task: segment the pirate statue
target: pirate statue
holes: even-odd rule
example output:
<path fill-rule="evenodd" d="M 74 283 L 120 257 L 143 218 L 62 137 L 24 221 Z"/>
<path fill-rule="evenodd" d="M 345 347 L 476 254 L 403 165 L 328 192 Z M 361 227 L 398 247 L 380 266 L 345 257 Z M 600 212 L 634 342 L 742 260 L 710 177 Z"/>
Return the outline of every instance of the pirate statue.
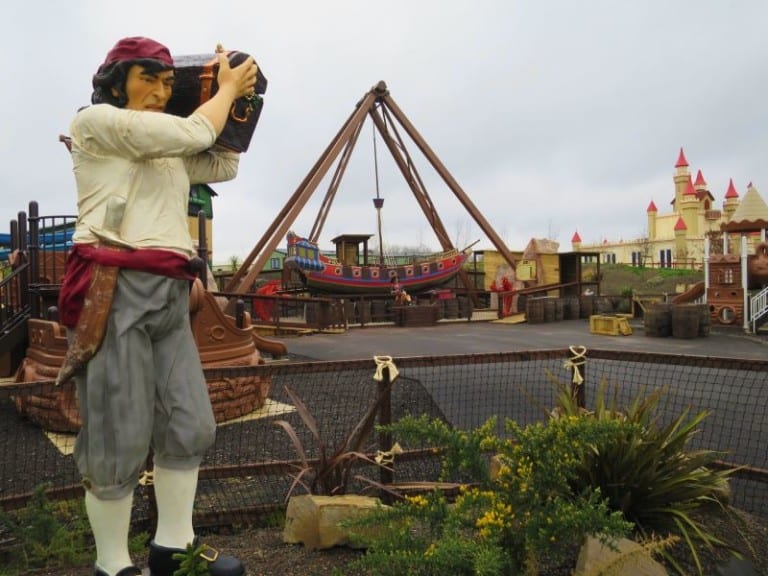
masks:
<path fill-rule="evenodd" d="M 172 576 L 181 563 L 172 557 L 192 544 L 200 547 L 191 522 L 200 462 L 214 440 L 216 425 L 201 364 L 189 323 L 190 260 L 196 255 L 186 219 L 190 184 L 231 180 L 236 176 L 240 154 L 215 145 L 235 101 L 253 94 L 258 69 L 252 57 L 233 67 L 223 53 L 218 55 L 217 92 L 186 117 L 164 113 L 174 87 L 174 62 L 167 47 L 144 36 L 119 39 L 93 77 L 92 105 L 79 110 L 71 125 L 71 153 L 77 188 L 78 218 L 59 301 L 60 320 L 68 329 L 70 351 L 77 356 L 74 370 L 82 422 L 75 446 L 75 459 L 86 490 L 85 505 L 97 548 L 94 576 L 140 576 L 142 572 L 129 557 L 128 540 L 133 494 L 152 448 L 158 521 L 148 554 L 151 576 Z M 212 576 L 241 576 L 246 573 L 240 560 L 201 546 Z"/>

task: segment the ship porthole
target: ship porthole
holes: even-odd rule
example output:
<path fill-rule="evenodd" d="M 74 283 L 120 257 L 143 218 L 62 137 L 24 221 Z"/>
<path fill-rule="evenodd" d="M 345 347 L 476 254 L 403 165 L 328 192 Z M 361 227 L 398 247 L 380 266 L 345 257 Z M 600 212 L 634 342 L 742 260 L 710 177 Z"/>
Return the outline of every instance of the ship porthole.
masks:
<path fill-rule="evenodd" d="M 729 306 L 723 306 L 720 310 L 718 316 L 720 322 L 724 324 L 730 324 L 734 322 L 736 318 L 736 314 L 734 309 Z"/>

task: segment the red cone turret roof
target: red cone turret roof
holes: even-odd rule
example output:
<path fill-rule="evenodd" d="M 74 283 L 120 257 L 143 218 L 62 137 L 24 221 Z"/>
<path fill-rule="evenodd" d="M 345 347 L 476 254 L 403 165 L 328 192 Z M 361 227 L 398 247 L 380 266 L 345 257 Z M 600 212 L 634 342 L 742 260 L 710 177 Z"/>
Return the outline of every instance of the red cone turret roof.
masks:
<path fill-rule="evenodd" d="M 726 199 L 736 198 L 740 197 L 736 190 L 734 185 L 733 182 L 732 177 L 729 181 L 729 186 L 725 196 Z"/>
<path fill-rule="evenodd" d="M 693 183 L 691 178 L 689 177 L 685 192 L 683 194 L 687 196 L 690 195 L 696 196 L 696 191 Z"/>
<path fill-rule="evenodd" d="M 707 184 L 702 174 L 702 171 L 699 169 L 697 173 L 696 179 L 693 186 L 697 187 L 701 186 L 706 187 Z"/>
<path fill-rule="evenodd" d="M 687 227 L 682 217 L 679 217 L 677 222 L 674 227 L 675 232 L 676 231 L 682 231 L 687 230 Z"/>
<path fill-rule="evenodd" d="M 658 212 L 658 210 L 653 200 L 651 200 L 647 208 L 647 212 Z"/>
<path fill-rule="evenodd" d="M 576 230 L 571 240 L 572 243 L 580 243 L 582 240 L 577 231 Z"/>
<path fill-rule="evenodd" d="M 681 146 L 679 156 L 676 164 L 675 165 L 676 168 L 689 166 L 688 162 L 684 154 L 683 148 Z"/>

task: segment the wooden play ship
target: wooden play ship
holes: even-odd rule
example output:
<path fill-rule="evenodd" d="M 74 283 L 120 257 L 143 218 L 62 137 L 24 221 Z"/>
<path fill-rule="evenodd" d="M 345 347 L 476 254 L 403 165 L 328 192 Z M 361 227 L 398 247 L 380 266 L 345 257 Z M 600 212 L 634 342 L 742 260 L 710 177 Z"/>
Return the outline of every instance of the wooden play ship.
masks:
<path fill-rule="evenodd" d="M 389 261 L 373 258 L 368 249 L 368 241 L 372 235 L 341 235 L 332 240 L 336 247 L 336 257 L 320 253 L 316 243 L 300 237 L 291 232 L 287 237 L 287 256 L 285 260 L 285 268 L 296 272 L 304 285 L 309 291 L 319 293 L 371 295 L 392 293 L 394 280 L 409 293 L 416 293 L 436 288 L 446 283 L 458 274 L 467 258 L 467 252 L 453 249 L 422 257 L 406 257 L 398 261 L 393 258 Z"/>
<path fill-rule="evenodd" d="M 20 255 L 15 262 L 13 271 L 3 279 L 0 288 L 3 335 L 3 373 L 13 375 L 16 383 L 48 381 L 31 391 L 24 391 L 14 396 L 13 401 L 19 413 L 46 430 L 64 433 L 76 433 L 81 426 L 74 381 L 70 380 L 57 387 L 52 386 L 67 351 L 66 329 L 57 322 L 56 302 L 59 286 L 64 273 L 66 251 L 45 241 L 46 234 L 71 228 L 75 217 L 68 216 L 39 217 L 37 203 L 31 202 L 28 220 L 23 211 L 12 225 L 14 250 Z M 239 301 L 233 304 L 205 288 L 209 278 L 196 279 L 190 290 L 190 322 L 204 369 L 253 366 L 264 363 L 262 351 L 277 358 L 287 353 L 284 343 L 260 337 L 254 331 L 250 316 Z M 264 406 L 270 390 L 271 378 L 245 374 L 234 376 L 207 376 L 208 389 L 216 421 L 223 422 L 244 416 Z M 201 224 L 201 245 L 205 247 L 204 224 Z"/>

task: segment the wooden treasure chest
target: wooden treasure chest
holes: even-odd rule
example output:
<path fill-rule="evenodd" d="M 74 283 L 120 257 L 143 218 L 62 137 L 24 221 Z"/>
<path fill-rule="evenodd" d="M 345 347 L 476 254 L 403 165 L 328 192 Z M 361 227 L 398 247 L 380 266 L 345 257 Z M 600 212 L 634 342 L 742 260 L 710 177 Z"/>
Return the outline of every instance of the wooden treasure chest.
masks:
<path fill-rule="evenodd" d="M 175 78 L 173 93 L 166 108 L 166 112 L 180 116 L 187 117 L 202 104 L 211 98 L 218 90 L 217 76 L 219 67 L 217 54 L 206 54 L 174 56 Z M 237 152 L 247 151 L 263 106 L 263 96 L 267 87 L 267 80 L 258 66 L 254 96 L 241 98 L 234 102 L 228 119 L 223 131 L 217 140 L 216 144 Z M 227 51 L 230 67 L 235 67 L 245 61 L 250 55 L 237 51 Z"/>

